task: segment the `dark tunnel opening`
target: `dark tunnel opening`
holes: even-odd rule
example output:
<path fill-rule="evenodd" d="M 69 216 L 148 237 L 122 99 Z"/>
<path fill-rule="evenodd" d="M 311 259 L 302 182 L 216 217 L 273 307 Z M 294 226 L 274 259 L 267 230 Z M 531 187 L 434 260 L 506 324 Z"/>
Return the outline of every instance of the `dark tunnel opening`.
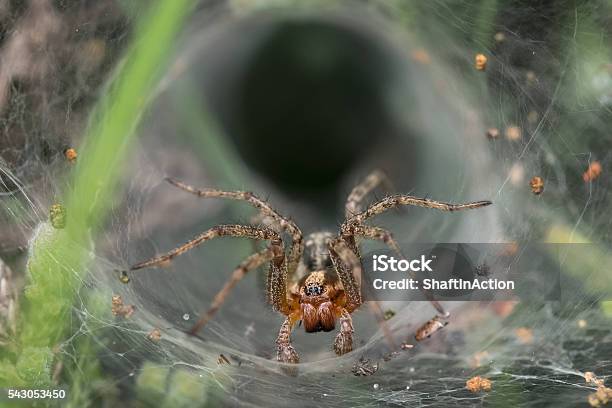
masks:
<path fill-rule="evenodd" d="M 235 143 L 240 154 L 249 166 L 287 192 L 296 195 L 319 195 L 332 194 L 344 176 L 378 144 L 397 135 L 397 126 L 391 116 L 385 98 L 395 79 L 395 55 L 379 36 L 355 26 L 320 20 L 289 19 L 274 23 L 273 27 L 255 47 L 241 72 L 236 77 L 226 116 L 221 114 L 221 123 Z"/>

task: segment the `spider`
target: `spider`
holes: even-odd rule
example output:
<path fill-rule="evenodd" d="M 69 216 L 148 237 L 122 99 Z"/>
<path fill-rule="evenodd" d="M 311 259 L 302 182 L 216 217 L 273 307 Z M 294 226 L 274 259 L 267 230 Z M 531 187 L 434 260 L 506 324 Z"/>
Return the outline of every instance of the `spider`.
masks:
<path fill-rule="evenodd" d="M 283 216 L 269 204 L 252 193 L 245 191 L 224 191 L 213 189 L 198 189 L 172 178 L 164 179 L 174 186 L 202 198 L 222 198 L 245 201 L 257 209 L 260 215 L 273 221 L 269 226 L 239 225 L 219 225 L 211 228 L 165 254 L 138 263 L 130 267 L 131 271 L 152 267 L 165 266 L 174 258 L 214 238 L 228 236 L 269 242 L 266 247 L 249 256 L 240 263 L 224 286 L 215 296 L 210 307 L 190 330 L 190 334 L 195 335 L 205 326 L 219 309 L 235 285 L 250 271 L 268 262 L 266 294 L 268 303 L 277 311 L 286 316 L 276 339 L 278 361 L 285 363 L 299 363 L 299 357 L 291 342 L 290 334 L 297 323 L 301 321 L 306 332 L 333 331 L 339 319 L 339 331 L 334 340 L 333 349 L 338 356 L 353 350 L 353 325 L 351 315 L 362 303 L 359 279 L 361 275 L 362 267 L 358 243 L 361 238 L 381 241 L 402 257 L 400 248 L 390 232 L 382 228 L 364 224 L 371 218 L 395 207 L 410 205 L 448 211 L 453 211 L 478 208 L 490 205 L 491 201 L 480 201 L 462 204 L 452 204 L 406 195 L 390 195 L 364 208 L 363 201 L 376 187 L 388 185 L 388 180 L 383 172 L 377 170 L 373 172 L 354 188 L 348 197 L 345 208 L 345 217 L 338 234 L 327 232 L 314 232 L 304 240 L 300 228 L 290 219 Z M 439 303 L 428 296 L 433 306 L 443 315 L 447 315 Z M 285 233 L 291 240 L 285 245 Z"/>

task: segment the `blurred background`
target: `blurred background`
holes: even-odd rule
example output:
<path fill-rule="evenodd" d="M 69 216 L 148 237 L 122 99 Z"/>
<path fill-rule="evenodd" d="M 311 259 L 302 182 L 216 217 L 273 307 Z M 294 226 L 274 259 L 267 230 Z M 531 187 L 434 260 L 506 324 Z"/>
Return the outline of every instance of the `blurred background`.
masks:
<path fill-rule="evenodd" d="M 598 385 L 584 379 L 592 371 L 609 386 L 612 364 L 609 195 L 612 107 L 612 4 L 608 1 L 369 1 L 282 1 L 278 0 L 177 2 L 24 0 L 0 3 L 0 281 L 0 382 L 5 386 L 64 388 L 68 394 L 65 406 L 273 406 L 372 406 L 421 405 L 584 406 L 598 402 Z M 196 338 L 185 335 L 236 265 L 255 250 L 251 242 L 230 238 L 213 241 L 176 259 L 169 267 L 120 274 L 132 264 L 167 251 L 216 224 L 250 223 L 255 211 L 242 203 L 199 199 L 165 184 L 164 177 L 176 177 L 196 187 L 254 191 L 307 232 L 337 229 L 343 220 L 345 200 L 352 187 L 374 169 L 383 169 L 398 192 L 450 202 L 492 200 L 493 206 L 465 213 L 447 214 L 409 207 L 377 218 L 374 224 L 390 229 L 400 243 L 464 242 L 571 243 L 563 254 L 541 253 L 560 262 L 564 285 L 560 302 L 449 302 L 450 326 L 406 352 L 398 344 L 413 341 L 414 331 L 436 312 L 425 302 L 387 302 L 381 306 L 389 319 L 382 323 L 374 308 L 364 307 L 354 315 L 358 348 L 346 356 L 336 358 L 331 349 L 334 333 L 305 334 L 299 327 L 292 338 L 302 360 L 297 376 L 287 375 L 275 362 L 275 339 L 283 317 L 265 305 L 264 267 L 243 279 L 212 322 Z M 476 374 L 492 380 L 491 392 L 471 393 L 464 384 Z M 355 376 L 353 370 L 363 356 L 379 368 L 372 376 Z M 59 227 L 53 204 L 66 211 L 67 228 Z M 113 295 L 133 310 L 113 308 Z M 363 241 L 364 252 L 381 246 Z M 391 192 L 378 189 L 371 200 Z"/>

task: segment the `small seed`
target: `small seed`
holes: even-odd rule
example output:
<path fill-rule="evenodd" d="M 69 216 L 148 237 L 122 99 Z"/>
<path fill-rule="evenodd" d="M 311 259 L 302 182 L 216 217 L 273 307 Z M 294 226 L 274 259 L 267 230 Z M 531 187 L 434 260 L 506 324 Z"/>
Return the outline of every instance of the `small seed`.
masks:
<path fill-rule="evenodd" d="M 480 71 L 484 71 L 486 68 L 488 58 L 483 54 L 480 53 L 475 55 L 475 68 Z"/>
<path fill-rule="evenodd" d="M 521 129 L 517 126 L 510 126 L 506 128 L 505 133 L 506 138 L 511 141 L 517 141 L 521 139 L 522 135 Z"/>
<path fill-rule="evenodd" d="M 602 171 L 602 167 L 600 163 L 598 161 L 594 161 L 589 164 L 589 165 L 587 169 L 583 174 L 583 178 L 584 182 L 589 182 L 593 181 L 599 177 Z"/>
<path fill-rule="evenodd" d="M 486 133 L 487 138 L 492 139 L 497 139 L 499 136 L 499 130 L 496 128 L 489 128 Z"/>
<path fill-rule="evenodd" d="M 538 176 L 534 176 L 530 181 L 530 185 L 532 192 L 536 195 L 538 195 L 542 193 L 544 189 L 544 180 L 540 177 Z"/>
<path fill-rule="evenodd" d="M 161 332 L 159 328 L 154 328 L 147 336 L 148 339 L 154 342 L 156 342 L 160 341 L 161 337 Z"/>
<path fill-rule="evenodd" d="M 78 156 L 76 150 L 73 148 L 66 148 L 63 153 L 65 157 L 69 163 L 74 164 L 76 161 Z"/>

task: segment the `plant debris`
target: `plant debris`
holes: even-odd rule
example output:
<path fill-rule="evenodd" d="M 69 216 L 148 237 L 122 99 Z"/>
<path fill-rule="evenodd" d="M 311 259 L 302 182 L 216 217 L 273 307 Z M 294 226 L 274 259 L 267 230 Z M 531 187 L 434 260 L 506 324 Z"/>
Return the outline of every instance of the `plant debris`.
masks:
<path fill-rule="evenodd" d="M 476 69 L 480 71 L 484 71 L 486 68 L 488 59 L 487 58 L 484 54 L 478 53 L 480 54 L 476 54 L 475 59 L 475 63 L 474 65 Z"/>
<path fill-rule="evenodd" d="M 517 126 L 510 126 L 505 129 L 505 136 L 508 140 L 513 141 L 517 141 L 521 139 L 522 135 L 521 129 Z"/>
<path fill-rule="evenodd" d="M 73 148 L 66 148 L 63 153 L 68 162 L 72 164 L 76 163 L 77 157 L 78 156 L 76 150 Z"/>
<path fill-rule="evenodd" d="M 530 186 L 532 191 L 535 195 L 539 195 L 543 192 L 544 188 L 544 180 L 540 177 L 538 176 L 534 176 L 530 181 Z"/>
<path fill-rule="evenodd" d="M 119 279 L 122 283 L 126 284 L 130 282 L 130 279 L 127 273 L 127 271 L 123 270 L 121 271 L 120 272 Z"/>
<path fill-rule="evenodd" d="M 529 344 L 533 342 L 533 331 L 530 329 L 525 327 L 516 328 L 514 332 L 520 343 L 525 344 Z"/>
<path fill-rule="evenodd" d="M 220 365 L 225 365 L 223 364 L 231 365 L 231 362 L 222 354 L 220 354 L 218 358 L 217 363 Z"/>
<path fill-rule="evenodd" d="M 492 382 L 488 379 L 479 376 L 475 376 L 466 381 L 466 387 L 469 391 L 474 393 L 482 391 L 490 391 L 492 387 Z"/>
<path fill-rule="evenodd" d="M 155 328 L 150 332 L 148 333 L 147 338 L 152 341 L 155 342 L 156 342 L 160 341 L 161 337 L 161 331 L 159 328 Z"/>
<path fill-rule="evenodd" d="M 388 309 L 384 311 L 384 320 L 389 320 L 395 316 L 396 314 L 396 312 L 391 309 Z"/>
<path fill-rule="evenodd" d="M 440 320 L 440 316 L 436 316 L 430 320 L 418 329 L 415 335 L 415 339 L 418 341 L 421 341 L 427 338 L 430 338 L 432 334 L 445 327 L 449 322 L 444 322 Z"/>
<path fill-rule="evenodd" d="M 377 372 L 378 368 L 378 363 L 373 364 L 370 359 L 366 359 L 362 356 L 354 365 L 352 369 L 352 373 L 356 376 L 368 376 L 372 375 Z"/>
<path fill-rule="evenodd" d="M 588 396 L 588 400 L 589 404 L 593 407 L 599 407 L 605 405 L 612 400 L 612 389 L 604 386 L 600 386 L 595 393 L 593 393 Z"/>
<path fill-rule="evenodd" d="M 602 172 L 602 168 L 601 164 L 597 161 L 592 161 L 589 165 L 587 169 L 583 174 L 583 178 L 584 182 L 591 182 L 598 178 Z"/>
<path fill-rule="evenodd" d="M 604 381 L 596 376 L 593 372 L 586 372 L 585 371 L 584 376 L 586 382 L 599 387 L 604 385 Z"/>
<path fill-rule="evenodd" d="M 498 138 L 500 133 L 498 129 L 496 128 L 489 128 L 486 133 L 487 138 L 490 139 L 496 139 Z"/>
<path fill-rule="evenodd" d="M 112 306 L 111 311 L 114 316 L 120 316 L 125 318 L 129 318 L 135 311 L 135 307 L 132 305 L 124 305 L 122 297 L 119 295 L 113 295 L 112 300 Z"/>
<path fill-rule="evenodd" d="M 61 229 L 65 228 L 66 224 L 66 209 L 60 204 L 53 204 L 50 209 L 49 216 L 49 220 L 52 226 L 57 229 Z"/>

